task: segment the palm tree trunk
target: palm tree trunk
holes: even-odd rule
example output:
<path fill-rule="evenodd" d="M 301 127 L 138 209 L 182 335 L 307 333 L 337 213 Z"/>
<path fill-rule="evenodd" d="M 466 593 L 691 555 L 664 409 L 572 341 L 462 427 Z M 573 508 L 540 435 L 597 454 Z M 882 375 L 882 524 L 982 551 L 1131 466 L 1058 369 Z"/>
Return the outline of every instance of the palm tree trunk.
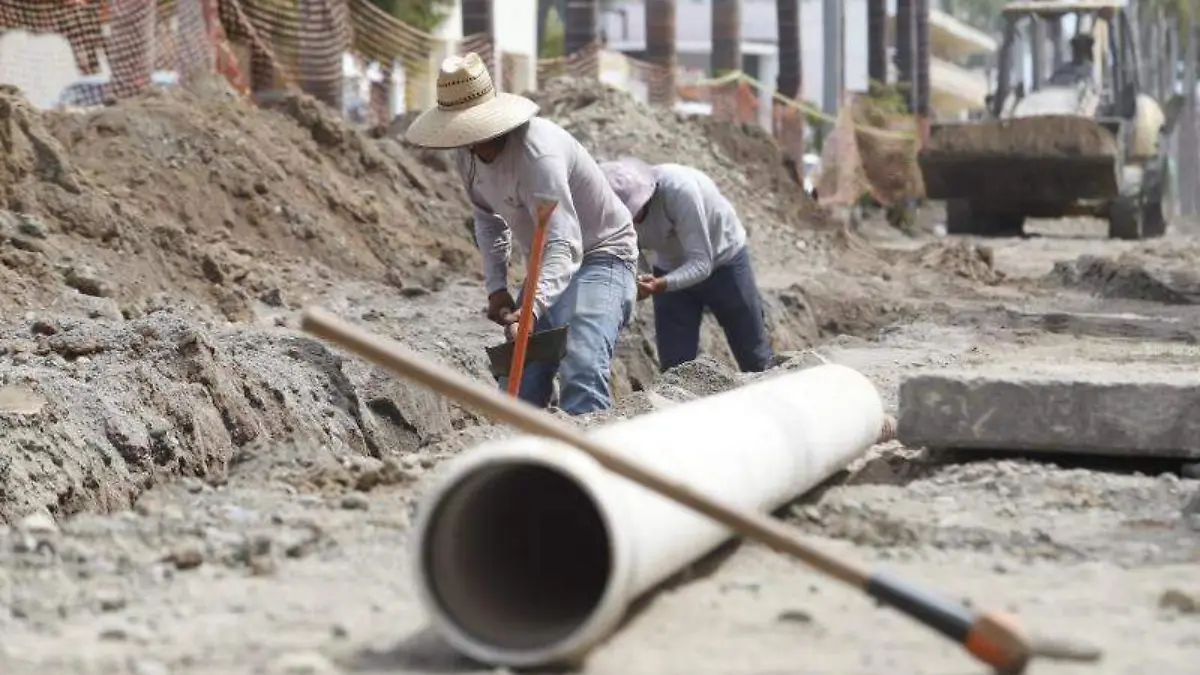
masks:
<path fill-rule="evenodd" d="M 717 76 L 727 73 L 741 70 L 741 0 L 712 0 L 712 68 Z"/>
<path fill-rule="evenodd" d="M 916 0 L 896 0 L 895 37 L 895 58 L 898 84 L 904 89 L 909 112 L 913 112 L 915 108 L 914 45 L 915 39 L 914 4 Z"/>
<path fill-rule="evenodd" d="M 712 0 L 712 11 L 711 64 L 714 75 L 719 76 L 740 71 L 742 62 L 741 47 L 741 0 Z M 738 105 L 737 96 L 737 83 L 732 83 L 714 92 L 713 111 L 714 116 L 725 121 L 730 121 L 736 118 Z"/>
<path fill-rule="evenodd" d="M 564 51 L 566 55 L 574 54 L 587 47 L 597 40 L 598 32 L 598 5 L 596 0 L 568 0 L 567 7 L 567 15 L 564 19 L 565 28 Z"/>
<path fill-rule="evenodd" d="M 915 74 L 916 95 L 915 112 L 922 122 L 928 120 L 931 114 L 930 47 L 930 34 L 929 19 L 930 13 L 929 0 L 915 0 L 913 9 L 915 28 L 915 52 L 914 56 L 916 61 Z"/>
<path fill-rule="evenodd" d="M 800 98 L 802 81 L 802 65 L 800 27 L 800 0 L 776 0 L 777 33 L 779 67 L 776 88 L 778 95 L 794 101 Z M 776 100 L 773 107 L 773 115 L 775 135 L 785 155 L 785 159 L 798 183 L 802 183 L 802 165 L 800 161 L 804 147 L 804 132 L 803 117 L 795 107 Z"/>
<path fill-rule="evenodd" d="M 887 84 L 887 0 L 867 0 L 868 31 L 868 76 L 870 80 L 883 84 Z"/>
<path fill-rule="evenodd" d="M 647 56 L 648 60 L 659 67 L 659 72 L 649 84 L 649 100 L 653 105 L 674 106 L 676 89 L 675 80 L 677 65 L 676 38 L 676 0 L 648 0 L 646 4 L 645 25 Z"/>

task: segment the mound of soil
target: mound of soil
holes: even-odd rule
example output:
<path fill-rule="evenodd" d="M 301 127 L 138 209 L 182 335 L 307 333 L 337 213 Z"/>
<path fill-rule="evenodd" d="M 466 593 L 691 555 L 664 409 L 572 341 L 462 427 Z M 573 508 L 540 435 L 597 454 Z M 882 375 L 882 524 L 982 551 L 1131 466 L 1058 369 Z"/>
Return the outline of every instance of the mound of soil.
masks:
<path fill-rule="evenodd" d="M 1005 279 L 1004 273 L 995 268 L 993 250 L 986 246 L 981 246 L 962 241 L 956 241 L 950 244 L 936 243 L 926 245 L 914 252 L 913 256 L 918 264 L 930 269 L 938 270 L 948 275 L 959 277 L 990 286 Z"/>
<path fill-rule="evenodd" d="M 976 154 L 1006 156 L 1016 158 L 1116 156 L 1117 150 L 1116 140 L 1110 132 L 1087 118 L 1064 115 L 1049 115 L 1011 119 L 992 123 L 952 125 L 942 128 L 930 138 L 925 150 L 930 155 Z"/>
<path fill-rule="evenodd" d="M 246 319 L 248 300 L 282 287 L 309 286 L 318 270 L 376 279 L 432 286 L 475 268 L 476 249 L 458 224 L 467 208 L 459 190 L 392 141 L 373 141 L 351 129 L 307 96 L 287 96 L 270 112 L 226 95 L 179 90 L 84 114 L 39 114 L 13 92 L 0 92 L 0 138 L 13 150 L 0 160 L 0 207 L 45 224 L 43 241 L 4 255 L 5 279 L 42 293 L 20 298 L 23 304 L 47 305 L 68 280 L 76 261 L 85 262 L 106 284 L 100 295 L 113 298 L 125 314 L 136 315 L 147 295 L 160 292 L 218 306 L 228 319 Z"/>
<path fill-rule="evenodd" d="M 541 114 L 554 120 L 577 137 L 602 162 L 631 154 L 653 164 L 675 162 L 689 165 L 706 172 L 738 207 L 739 214 L 748 229 L 785 225 L 811 227 L 822 224 L 825 216 L 785 169 L 782 152 L 768 133 L 755 126 L 721 123 L 708 118 L 689 120 L 679 113 L 638 104 L 627 92 L 592 81 L 564 77 L 552 80 L 537 91 L 525 94 L 542 105 Z"/>
<path fill-rule="evenodd" d="M 1116 260 L 1084 254 L 1074 261 L 1058 261 L 1047 275 L 1046 282 L 1058 287 L 1081 290 L 1099 297 L 1114 299 L 1139 300 L 1176 305 L 1195 304 L 1194 298 L 1169 285 L 1149 272 L 1141 265 L 1129 260 Z"/>

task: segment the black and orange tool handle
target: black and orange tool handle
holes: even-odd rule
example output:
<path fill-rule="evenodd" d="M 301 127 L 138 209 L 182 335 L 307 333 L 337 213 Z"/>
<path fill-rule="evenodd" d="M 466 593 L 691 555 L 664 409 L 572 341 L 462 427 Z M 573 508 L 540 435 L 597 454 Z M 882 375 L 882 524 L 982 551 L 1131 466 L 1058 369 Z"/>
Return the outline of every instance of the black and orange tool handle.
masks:
<path fill-rule="evenodd" d="M 557 201 L 539 199 L 536 205 L 535 227 L 522 295 L 522 301 L 518 318 L 518 326 L 509 373 L 507 390 L 510 395 L 515 397 L 519 395 L 521 385 L 529 338 L 533 330 L 533 311 L 550 218 L 557 205 Z"/>
<path fill-rule="evenodd" d="M 876 572 L 867 579 L 865 590 L 872 597 L 922 623 L 961 645 L 977 659 L 992 666 L 998 673 L 1015 674 L 1024 671 L 1030 657 L 1028 641 L 1012 622 L 999 615 L 977 615 L 968 608 L 905 580 L 885 572 Z"/>

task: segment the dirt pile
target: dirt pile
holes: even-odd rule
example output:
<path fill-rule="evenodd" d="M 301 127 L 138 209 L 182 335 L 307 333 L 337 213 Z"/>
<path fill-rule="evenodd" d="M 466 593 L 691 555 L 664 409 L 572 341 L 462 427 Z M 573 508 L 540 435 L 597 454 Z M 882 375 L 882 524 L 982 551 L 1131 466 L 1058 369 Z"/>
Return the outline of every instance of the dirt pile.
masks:
<path fill-rule="evenodd" d="M 474 248 L 459 226 L 466 207 L 459 192 L 392 141 L 373 141 L 347 127 L 306 96 L 288 97 L 269 112 L 217 91 L 176 91 L 126 102 L 88 114 L 38 114 L 13 92 L 0 92 L 0 125 L 6 146 L 14 149 L 3 161 L 3 207 L 44 225 L 40 241 L 12 238 L 3 253 L 6 280 L 29 289 L 35 296 L 19 298 L 36 306 L 52 303 L 63 286 L 80 287 L 69 279 L 73 271 L 105 281 L 81 292 L 111 298 L 125 315 L 137 316 L 148 296 L 157 292 L 217 306 L 228 319 L 246 320 L 253 299 L 302 292 L 329 274 L 432 286 L 473 269 Z"/>
<path fill-rule="evenodd" d="M 7 521 L 43 506 L 62 516 L 84 510 L 125 509 L 145 490 L 169 477 L 191 476 L 215 483 L 227 480 L 231 464 L 251 458 L 277 457 L 275 444 L 285 439 L 320 450 L 325 458 L 369 457 L 398 459 L 474 420 L 430 393 L 412 387 L 360 361 L 337 356 L 323 343 L 291 331 L 217 327 L 195 323 L 186 313 L 164 308 L 136 320 L 39 319 L 0 331 L 0 407 L 4 459 L 0 473 L 0 521 Z M 477 366 L 471 374 L 485 377 Z"/>
<path fill-rule="evenodd" d="M 949 276 L 954 276 L 987 285 L 992 285 L 1003 281 L 1005 277 L 1002 271 L 995 268 L 993 251 L 990 247 L 977 245 L 963 241 L 956 241 L 949 244 L 936 243 L 923 246 L 912 254 L 913 259 L 919 264 L 927 268 L 940 271 Z"/>
<path fill-rule="evenodd" d="M 706 119 L 690 120 L 678 113 L 637 103 L 627 92 L 597 82 L 563 77 L 546 82 L 538 91 L 525 94 L 542 105 L 541 115 L 552 119 L 576 136 L 601 162 L 633 154 L 651 163 L 685 163 L 708 173 L 738 208 L 739 214 L 749 230 L 782 226 L 810 228 L 823 222 L 824 216 L 784 166 L 781 152 L 769 134 L 755 126 L 726 124 Z"/>
<path fill-rule="evenodd" d="M 1099 297 L 1113 299 L 1138 300 L 1177 305 L 1195 304 L 1200 297 L 1165 281 L 1134 260 L 1124 257 L 1113 259 L 1089 255 L 1083 255 L 1073 261 L 1058 261 L 1043 280 L 1047 286 L 1080 290 Z"/>
<path fill-rule="evenodd" d="M 964 154 L 992 155 L 1019 158 L 1116 156 L 1117 150 L 1116 141 L 1112 134 L 1091 120 L 1082 117 L 1062 115 L 1048 115 L 1005 120 L 997 123 L 953 125 L 942 128 L 930 138 L 925 150 L 930 156 Z"/>

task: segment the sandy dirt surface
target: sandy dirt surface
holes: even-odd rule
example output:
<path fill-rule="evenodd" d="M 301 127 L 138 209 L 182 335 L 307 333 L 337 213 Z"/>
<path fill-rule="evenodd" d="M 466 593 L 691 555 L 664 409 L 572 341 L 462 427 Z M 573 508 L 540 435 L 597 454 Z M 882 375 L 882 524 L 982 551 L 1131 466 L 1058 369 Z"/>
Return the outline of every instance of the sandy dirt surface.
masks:
<path fill-rule="evenodd" d="M 353 132 L 301 97 L 264 112 L 204 88 L 69 117 L 37 115 L 9 91 L 0 96 L 0 202 L 0 493 L 0 671 L 6 674 L 489 673 L 496 670 L 461 660 L 428 631 L 411 587 L 406 544 L 414 507 L 440 461 L 505 430 L 295 331 L 299 308 L 314 302 L 482 380 L 489 378 L 483 348 L 502 339 L 483 317 L 477 255 L 464 224 L 468 211 L 445 157 Z M 860 369 L 878 385 L 890 409 L 905 375 L 944 365 L 1068 363 L 1195 368 L 1200 332 L 1194 264 L 1200 241 L 1179 233 L 1155 242 L 1107 242 L 1087 223 L 1037 223 L 1029 239 L 978 241 L 907 237 L 873 221 L 853 233 L 828 220 L 789 183 L 768 140 L 755 132 L 681 120 L 592 85 L 560 81 L 539 97 L 546 113 L 578 134 L 601 160 L 634 151 L 653 161 L 683 161 L 709 171 L 736 202 L 748 228 L 782 370 L 813 362 L 806 352 Z M 1184 507 L 1200 489 L 1176 464 L 1003 456 L 964 456 L 892 444 L 879 445 L 822 491 L 802 497 L 779 514 L 826 547 L 923 581 L 976 606 L 1016 612 L 1030 626 L 1085 638 L 1105 647 L 1105 661 L 1093 665 L 1034 664 L 1031 673 L 1194 673 L 1200 658 L 1200 518 Z M 752 544 L 728 547 L 654 599 L 582 667 L 587 674 L 985 673 L 956 647 L 841 586 Z M 621 343 L 614 372 L 621 417 L 738 385 L 720 335 L 706 325 L 705 361 L 656 377 L 650 309 L 644 305 Z"/>

